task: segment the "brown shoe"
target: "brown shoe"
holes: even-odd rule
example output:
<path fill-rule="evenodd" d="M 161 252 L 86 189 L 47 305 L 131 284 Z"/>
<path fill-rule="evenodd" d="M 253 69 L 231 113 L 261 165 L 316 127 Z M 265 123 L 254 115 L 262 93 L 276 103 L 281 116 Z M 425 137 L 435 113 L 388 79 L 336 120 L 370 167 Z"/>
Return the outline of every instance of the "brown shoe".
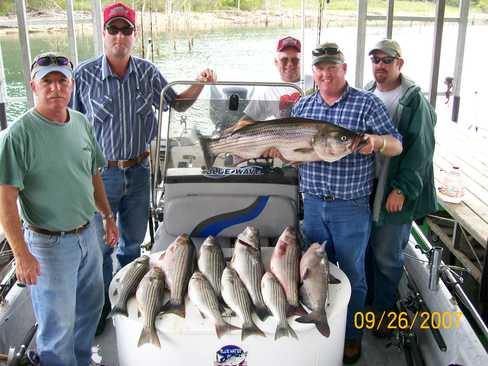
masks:
<path fill-rule="evenodd" d="M 353 364 L 358 361 L 361 355 L 361 339 L 359 338 L 357 339 L 346 339 L 345 341 L 343 359 L 343 363 L 346 364 Z"/>

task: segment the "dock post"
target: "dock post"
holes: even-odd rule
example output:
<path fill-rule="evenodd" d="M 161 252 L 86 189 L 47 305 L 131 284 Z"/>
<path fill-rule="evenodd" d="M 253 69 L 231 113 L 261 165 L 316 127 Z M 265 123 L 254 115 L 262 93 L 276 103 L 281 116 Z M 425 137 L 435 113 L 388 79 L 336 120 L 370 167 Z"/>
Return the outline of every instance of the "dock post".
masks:
<path fill-rule="evenodd" d="M 0 43 L 0 130 L 4 130 L 7 126 L 6 103 L 7 95 L 6 86 L 6 82 L 3 63 L 3 57 L 1 45 Z"/>
<path fill-rule="evenodd" d="M 102 28 L 103 27 L 102 20 L 102 15 L 101 0 L 92 0 L 92 16 L 93 30 L 94 46 L 94 50 L 95 56 L 99 56 L 103 53 L 103 49 Z"/>
<path fill-rule="evenodd" d="M 445 12 L 446 0 L 438 0 L 436 3 L 436 11 L 434 31 L 434 41 L 432 62 L 430 90 L 429 95 L 429 100 L 432 106 L 435 108 L 436 104 L 438 84 L 440 60 L 442 40 L 444 20 L 445 16 Z"/>
<path fill-rule="evenodd" d="M 359 88 L 363 87 L 364 72 L 365 46 L 366 28 L 367 16 L 367 0 L 358 0 L 358 8 L 357 31 L 357 44 L 356 59 L 355 82 L 355 87 Z"/>
<path fill-rule="evenodd" d="M 71 50 L 71 61 L 75 67 L 78 63 L 78 57 L 76 37 L 75 29 L 74 16 L 73 0 L 67 0 L 66 4 L 67 10 L 68 34 L 68 38 Z"/>
<path fill-rule="evenodd" d="M 460 7 L 460 14 L 459 21 L 458 36 L 456 50 L 456 56 L 454 70 L 454 88 L 453 93 L 454 97 L 453 102 L 453 106 L 451 120 L 458 123 L 459 110 L 460 106 L 460 93 L 462 76 L 462 72 L 466 37 L 468 23 L 469 7 L 469 0 L 461 0 Z"/>
<path fill-rule="evenodd" d="M 28 109 L 34 106 L 34 97 L 32 91 L 30 87 L 30 77 L 31 54 L 29 41 L 28 37 L 27 18 L 26 11 L 25 0 L 16 0 L 16 9 L 20 44 L 22 53 L 23 65 L 23 74 L 24 78 Z"/>

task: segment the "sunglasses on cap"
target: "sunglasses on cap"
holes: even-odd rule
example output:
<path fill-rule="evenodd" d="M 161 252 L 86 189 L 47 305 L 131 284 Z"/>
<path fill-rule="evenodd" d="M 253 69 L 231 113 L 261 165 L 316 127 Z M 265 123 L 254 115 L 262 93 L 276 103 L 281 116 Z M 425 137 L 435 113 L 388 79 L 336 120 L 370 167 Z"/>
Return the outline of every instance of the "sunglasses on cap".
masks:
<path fill-rule="evenodd" d="M 119 28 L 112 26 L 107 26 L 106 28 L 107 32 L 111 35 L 118 35 L 116 34 L 121 33 L 125 36 L 129 36 L 132 35 L 134 31 L 134 27 L 127 27 Z"/>
<path fill-rule="evenodd" d="M 42 66 L 48 66 L 54 64 L 55 64 L 59 66 L 67 66 L 69 65 L 71 69 L 73 68 L 73 64 L 71 62 L 67 57 L 63 56 L 62 56 L 46 55 L 48 56 L 43 56 L 38 58 L 32 63 L 31 67 L 31 71 L 32 71 L 35 65 Z"/>
<path fill-rule="evenodd" d="M 378 64 L 381 62 L 384 64 L 388 65 L 393 63 L 397 57 L 389 56 L 381 57 L 375 56 L 371 56 L 371 62 L 374 64 Z"/>
<path fill-rule="evenodd" d="M 317 48 L 312 51 L 312 55 L 316 57 L 318 56 L 327 55 L 336 55 L 343 52 L 337 47 L 320 47 L 322 48 Z"/>

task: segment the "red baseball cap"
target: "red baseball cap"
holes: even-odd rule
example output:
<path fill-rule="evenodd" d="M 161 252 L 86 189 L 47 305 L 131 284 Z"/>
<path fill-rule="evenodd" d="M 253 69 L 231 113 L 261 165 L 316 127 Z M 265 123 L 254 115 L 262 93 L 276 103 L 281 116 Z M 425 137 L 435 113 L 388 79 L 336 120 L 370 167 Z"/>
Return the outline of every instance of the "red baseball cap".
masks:
<path fill-rule="evenodd" d="M 299 52 L 301 52 L 301 42 L 297 39 L 290 36 L 286 36 L 288 37 L 283 38 L 278 41 L 277 48 L 277 52 L 280 52 L 287 48 L 294 48 Z"/>
<path fill-rule="evenodd" d="M 104 21 L 104 26 L 111 22 L 118 19 L 122 19 L 128 23 L 133 27 L 135 27 L 135 11 L 131 8 L 120 2 L 105 6 L 103 13 Z"/>

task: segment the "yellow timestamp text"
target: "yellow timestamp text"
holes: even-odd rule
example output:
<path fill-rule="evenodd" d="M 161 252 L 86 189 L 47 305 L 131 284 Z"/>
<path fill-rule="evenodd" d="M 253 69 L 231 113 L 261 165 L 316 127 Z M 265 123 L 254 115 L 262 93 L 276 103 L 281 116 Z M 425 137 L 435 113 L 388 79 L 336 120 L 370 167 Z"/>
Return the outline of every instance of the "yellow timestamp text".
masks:
<path fill-rule="evenodd" d="M 404 312 L 385 311 L 381 313 L 369 312 L 356 312 L 354 315 L 354 327 L 357 329 L 377 330 L 381 328 L 394 329 L 400 329 L 402 330 L 413 329 L 416 323 L 419 329 L 446 329 L 459 328 L 463 314 L 461 311 L 457 312 L 438 312 L 418 311 L 410 313 Z"/>

